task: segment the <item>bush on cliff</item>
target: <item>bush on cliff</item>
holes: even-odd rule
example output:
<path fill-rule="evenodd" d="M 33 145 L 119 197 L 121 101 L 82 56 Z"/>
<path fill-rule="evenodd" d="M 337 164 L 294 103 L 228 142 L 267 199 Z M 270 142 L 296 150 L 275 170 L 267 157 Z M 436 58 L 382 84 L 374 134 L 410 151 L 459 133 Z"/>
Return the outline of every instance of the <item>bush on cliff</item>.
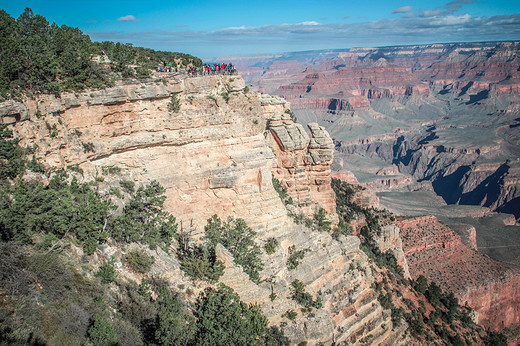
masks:
<path fill-rule="evenodd" d="M 507 337 L 503 334 L 499 332 L 496 332 L 490 331 L 487 336 L 484 337 L 484 342 L 486 346 L 504 346 L 508 345 L 507 341 Z"/>
<path fill-rule="evenodd" d="M 318 297 L 315 299 L 313 299 L 312 295 L 306 291 L 303 283 L 299 280 L 295 280 L 291 282 L 290 290 L 291 292 L 291 298 L 301 305 L 305 307 L 304 311 L 310 312 L 314 308 L 319 309 L 323 307 L 322 297 Z"/>
<path fill-rule="evenodd" d="M 24 170 L 25 161 L 22 148 L 20 148 L 18 144 L 19 140 L 13 137 L 12 131 L 7 129 L 4 125 L 0 124 L 0 185 L 9 178 L 11 179 L 15 177 Z"/>
<path fill-rule="evenodd" d="M 261 250 L 254 240 L 256 233 L 247 225 L 243 219 L 235 219 L 230 217 L 224 222 L 215 214 L 208 222 L 205 228 L 205 243 L 210 253 L 214 253 L 216 245 L 220 243 L 233 255 L 234 261 L 242 266 L 244 270 L 249 276 L 251 280 L 257 282 L 259 279 L 259 271 L 263 269 L 263 264 L 260 258 Z"/>
<path fill-rule="evenodd" d="M 149 245 L 152 249 L 159 245 L 166 251 L 177 231 L 177 225 L 174 217 L 166 213 L 163 209 L 163 205 L 166 198 L 164 195 L 165 190 L 157 181 L 153 181 L 145 186 L 140 186 L 124 207 L 122 214 L 112 218 L 110 223 L 111 229 L 110 235 L 114 240 L 125 242 L 141 242 Z"/>
<path fill-rule="evenodd" d="M 313 215 L 313 224 L 318 231 L 321 232 L 331 232 L 331 221 L 327 220 L 327 215 L 324 209 L 320 207 L 318 211 Z"/>
<path fill-rule="evenodd" d="M 68 174 L 63 171 L 58 171 L 53 176 L 48 185 L 38 184 L 30 184 L 20 178 L 16 180 L 12 186 L 7 185 L 2 188 L 2 195 L 0 199 L 0 231 L 2 240 L 9 241 L 14 240 L 33 244 L 35 235 L 53 234 L 59 240 L 67 235 L 74 236 L 83 246 L 86 253 L 91 254 L 96 249 L 98 242 L 106 239 L 108 235 L 104 228 L 110 209 L 110 203 L 104 201 L 94 192 L 89 184 L 79 182 L 74 178 L 67 183 Z"/>
<path fill-rule="evenodd" d="M 273 175 L 272 176 L 272 183 L 275 190 L 278 194 L 284 205 L 292 204 L 294 203 L 292 197 L 289 196 L 287 192 L 287 188 L 283 186 L 282 185 L 280 181 Z"/>
<path fill-rule="evenodd" d="M 153 256 L 149 256 L 145 251 L 138 249 L 133 249 L 128 252 L 124 257 L 124 261 L 129 268 L 134 271 L 143 274 L 149 272 L 155 260 Z"/>
<path fill-rule="evenodd" d="M 157 300 L 158 310 L 156 326 L 154 335 L 156 343 L 160 345 L 185 345 L 192 344 L 196 326 L 194 318 L 188 311 L 187 306 L 183 305 L 179 299 L 173 295 L 171 291 L 164 285 L 160 290 L 159 296 Z"/>
<path fill-rule="evenodd" d="M 261 337 L 268 331 L 267 327 L 268 321 L 257 304 L 249 305 L 241 301 L 239 296 L 229 287 L 222 285 L 218 289 L 208 288 L 201 296 L 196 303 L 194 314 L 197 321 L 197 330 L 195 336 L 194 344 L 201 345 L 262 345 Z"/>
<path fill-rule="evenodd" d="M 178 98 L 176 93 L 172 93 L 171 98 L 170 96 L 170 101 L 168 104 L 168 110 L 169 110 L 174 113 L 178 113 L 180 110 L 180 102 Z"/>
<path fill-rule="evenodd" d="M 210 253 L 206 246 L 200 245 L 189 245 L 179 256 L 182 268 L 186 273 L 187 275 L 196 280 L 208 280 L 211 282 L 216 282 L 223 274 L 224 266 L 222 262 L 216 260 L 214 253 Z"/>

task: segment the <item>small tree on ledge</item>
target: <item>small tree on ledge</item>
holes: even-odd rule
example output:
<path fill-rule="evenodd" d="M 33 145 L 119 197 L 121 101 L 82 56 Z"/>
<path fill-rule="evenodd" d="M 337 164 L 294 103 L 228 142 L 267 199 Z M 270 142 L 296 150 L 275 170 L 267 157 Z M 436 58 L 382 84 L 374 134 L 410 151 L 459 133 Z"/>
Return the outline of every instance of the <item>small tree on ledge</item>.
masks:
<path fill-rule="evenodd" d="M 171 98 L 170 96 L 170 101 L 168 105 L 168 110 L 173 111 L 171 112 L 178 113 L 180 110 L 180 102 L 178 98 L 177 97 L 177 93 L 172 93 Z"/>

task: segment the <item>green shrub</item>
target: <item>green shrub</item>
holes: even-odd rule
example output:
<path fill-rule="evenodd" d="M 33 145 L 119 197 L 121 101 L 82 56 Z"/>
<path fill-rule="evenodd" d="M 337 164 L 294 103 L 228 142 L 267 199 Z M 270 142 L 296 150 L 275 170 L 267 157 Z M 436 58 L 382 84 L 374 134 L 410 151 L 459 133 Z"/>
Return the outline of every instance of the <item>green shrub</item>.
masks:
<path fill-rule="evenodd" d="M 158 311 L 158 306 L 155 301 L 152 300 L 149 293 L 149 289 L 144 288 L 143 283 L 147 281 L 142 279 L 142 284 L 138 287 L 132 282 L 127 282 L 119 283 L 119 288 L 120 292 L 119 299 L 116 303 L 121 317 L 138 327 L 148 340 L 155 337 L 149 334 L 153 334 L 156 327 L 156 323 Z M 146 290 L 146 292 L 141 291 Z"/>
<path fill-rule="evenodd" d="M 224 99 L 226 103 L 230 103 L 229 102 L 230 97 L 229 92 L 225 91 L 221 93 L 221 95 Z"/>
<path fill-rule="evenodd" d="M 112 258 L 111 260 L 105 261 L 101 264 L 97 272 L 96 271 L 96 276 L 100 279 L 102 284 L 108 284 L 115 281 L 117 276 L 114 265 L 114 261 Z"/>
<path fill-rule="evenodd" d="M 140 67 L 136 69 L 136 77 L 139 79 L 145 79 L 151 77 L 152 73 L 151 69 Z"/>
<path fill-rule="evenodd" d="M 484 338 L 483 340 L 486 346 L 505 346 L 509 343 L 507 343 L 507 338 L 503 333 L 499 332 L 488 331 L 488 333 Z"/>
<path fill-rule="evenodd" d="M 152 249 L 158 246 L 162 247 L 166 252 L 177 231 L 177 225 L 173 216 L 167 214 L 163 209 L 163 205 L 166 197 L 164 195 L 165 190 L 157 181 L 152 181 L 149 185 L 139 187 L 124 207 L 122 214 L 111 218 L 110 223 L 110 227 L 111 235 L 115 240 L 129 243 L 132 242 L 141 242 L 149 245 Z"/>
<path fill-rule="evenodd" d="M 118 337 L 118 343 L 116 344 L 123 345 L 140 345 L 144 344 L 143 338 L 138 326 L 134 325 L 128 321 L 117 318 L 113 322 L 114 329 Z"/>
<path fill-rule="evenodd" d="M 267 254 L 269 255 L 274 254 L 278 245 L 278 240 L 275 238 L 271 237 L 270 239 L 269 237 L 264 245 L 264 249 Z"/>
<path fill-rule="evenodd" d="M 247 225 L 243 219 L 235 219 L 230 217 L 223 223 L 217 215 L 214 215 L 208 222 L 205 228 L 205 244 L 210 254 L 214 254 L 215 248 L 219 243 L 231 252 L 236 263 L 241 265 L 252 281 L 258 282 L 259 278 L 259 271 L 263 268 L 263 264 L 260 259 L 261 250 L 254 240 L 256 233 Z"/>
<path fill-rule="evenodd" d="M 27 168 L 31 171 L 37 173 L 43 173 L 45 172 L 45 168 L 43 164 L 39 162 L 39 160 L 33 154 L 31 161 L 30 160 L 27 164 Z"/>
<path fill-rule="evenodd" d="M 420 275 L 414 283 L 413 286 L 416 291 L 421 294 L 424 294 L 428 288 L 428 283 L 426 278 L 422 275 Z"/>
<path fill-rule="evenodd" d="M 383 292 L 381 292 L 378 297 L 378 300 L 384 309 L 391 309 L 393 306 L 392 299 L 392 295 L 390 292 L 386 294 L 383 294 Z"/>
<path fill-rule="evenodd" d="M 174 113 L 178 113 L 180 110 L 180 102 L 177 96 L 177 93 L 172 93 L 170 97 L 170 100 L 168 104 L 168 110 Z"/>
<path fill-rule="evenodd" d="M 196 280 L 204 280 L 206 279 L 212 282 L 216 282 L 223 275 L 224 267 L 223 263 L 214 259 L 214 256 L 210 256 L 205 249 L 196 248 L 188 255 L 181 259 L 181 264 L 182 268 L 186 273 L 187 275 Z"/>
<path fill-rule="evenodd" d="M 88 143 L 82 142 L 83 150 L 84 153 L 92 152 L 93 153 L 95 152 L 94 148 L 94 144 L 91 142 L 86 142 Z"/>
<path fill-rule="evenodd" d="M 144 250 L 138 249 L 133 249 L 128 252 L 124 257 L 124 261 L 129 268 L 134 271 L 143 274 L 149 272 L 155 260 L 153 256 L 149 256 Z"/>
<path fill-rule="evenodd" d="M 94 317 L 94 322 L 88 330 L 89 339 L 92 344 L 96 345 L 105 346 L 110 346 L 118 344 L 119 338 L 117 334 L 113 325 L 100 315 L 96 314 Z"/>
<path fill-rule="evenodd" d="M 121 168 L 117 166 L 103 166 L 102 169 L 103 174 L 107 174 L 116 175 L 121 173 Z"/>
<path fill-rule="evenodd" d="M 311 251 L 309 249 L 297 250 L 296 249 L 294 245 L 292 245 L 289 249 L 289 256 L 287 261 L 287 265 L 289 270 L 293 270 L 297 268 L 299 266 L 300 262 L 304 257 L 306 252 L 307 252 Z"/>
<path fill-rule="evenodd" d="M 285 317 L 292 321 L 294 321 L 295 320 L 297 316 L 297 312 L 291 309 L 292 310 L 287 310 L 283 315 L 282 313 L 282 317 Z"/>
<path fill-rule="evenodd" d="M 313 216 L 313 223 L 316 227 L 316 229 L 320 232 L 330 232 L 331 230 L 331 222 L 327 220 L 327 216 L 325 211 L 323 208 L 319 208 L 318 212 L 316 212 Z"/>
<path fill-rule="evenodd" d="M 391 318 L 392 320 L 393 328 L 397 328 L 399 326 L 404 315 L 404 311 L 402 307 L 396 308 L 395 306 L 391 308 Z"/>
<path fill-rule="evenodd" d="M 272 183 L 275 190 L 278 194 L 284 205 L 292 204 L 294 203 L 292 197 L 289 196 L 287 192 L 287 188 L 282 186 L 281 182 L 276 178 L 272 174 Z"/>
<path fill-rule="evenodd" d="M 82 176 L 84 175 L 83 169 L 80 168 L 78 164 L 73 164 L 75 165 L 66 166 L 67 170 L 78 173 Z"/>
<path fill-rule="evenodd" d="M 162 287 L 159 294 L 158 301 L 159 309 L 157 319 L 157 327 L 155 331 L 155 338 L 158 345 L 181 345 L 192 344 L 196 329 L 195 322 L 192 316 L 187 311 L 179 299 L 173 295 L 167 287 Z M 213 306 L 214 310 L 217 307 Z M 197 321 L 199 324 L 201 321 Z"/>
<path fill-rule="evenodd" d="M 91 254 L 96 249 L 98 242 L 104 240 L 108 235 L 104 227 L 110 208 L 110 203 L 102 200 L 89 184 L 79 184 L 75 178 L 67 183 L 68 175 L 65 171 L 56 171 L 47 186 L 30 184 L 18 178 L 12 186 L 4 186 L 0 199 L 5 198 L 0 205 L 0 230 L 3 241 L 15 240 L 27 243 L 32 242 L 32 236 L 37 233 L 48 234 L 54 234 L 59 240 L 66 235 L 74 235 L 83 246 L 86 253 Z"/>
<path fill-rule="evenodd" d="M 25 169 L 25 160 L 21 149 L 18 144 L 19 140 L 13 138 L 13 135 L 12 131 L 7 129 L 5 125 L 0 124 L 0 181 L 3 181 L 8 178 L 14 178 Z"/>
<path fill-rule="evenodd" d="M 323 303 L 321 297 L 317 297 L 316 299 L 313 299 L 312 295 L 306 292 L 305 288 L 302 282 L 298 280 L 294 280 L 291 284 L 290 288 L 291 294 L 291 298 L 301 305 L 305 307 L 307 311 L 311 311 L 314 308 L 319 309 L 323 307 Z"/>
<path fill-rule="evenodd" d="M 261 337 L 267 332 L 268 321 L 258 305 L 249 305 L 242 302 L 237 294 L 229 287 L 222 285 L 217 289 L 209 288 L 200 296 L 195 305 L 194 317 L 197 319 L 197 329 L 195 337 L 194 344 L 215 345 L 261 345 Z"/>
<path fill-rule="evenodd" d="M 286 109 L 285 112 L 285 113 L 290 115 L 292 121 L 295 123 L 297 122 L 297 119 L 294 113 L 294 111 L 293 113 L 290 109 Z"/>
<path fill-rule="evenodd" d="M 181 229 L 176 235 L 177 243 L 178 241 L 177 252 L 177 257 L 179 258 L 181 265 L 181 269 L 194 280 L 207 280 L 214 282 L 218 280 L 223 273 L 224 267 L 223 263 L 216 260 L 215 249 L 209 249 L 207 244 L 198 243 L 195 245 L 192 240 L 190 233 Z"/>
<path fill-rule="evenodd" d="M 268 346 L 289 346 L 290 344 L 290 340 L 284 335 L 283 330 L 276 326 L 271 326 L 266 332 L 262 338 L 261 344 Z"/>

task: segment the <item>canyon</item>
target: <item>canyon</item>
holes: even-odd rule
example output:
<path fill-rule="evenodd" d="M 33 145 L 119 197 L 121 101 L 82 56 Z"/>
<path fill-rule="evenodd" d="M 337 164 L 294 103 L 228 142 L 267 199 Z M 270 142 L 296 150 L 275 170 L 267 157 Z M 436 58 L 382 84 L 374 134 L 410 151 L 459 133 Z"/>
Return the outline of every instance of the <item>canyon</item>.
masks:
<path fill-rule="evenodd" d="M 263 245 L 273 238 L 279 244 L 273 254 L 262 253 L 261 259 L 264 264 L 259 283 L 252 282 L 227 249 L 217 246 L 216 256 L 225 266 L 220 282 L 234 289 L 245 303 L 258 303 L 273 326 L 280 324 L 292 343 L 346 343 L 405 344 L 417 342 L 407 321 L 394 325 L 391 309 L 382 305 L 379 285 L 391 276 L 364 252 L 361 231 L 368 221 L 359 215 L 349 223 L 353 234 L 334 236 L 297 221 L 299 217 L 311 219 L 322 209 L 334 227 L 338 224 L 336 197 L 331 186 L 331 176 L 368 188 L 357 192 L 354 201 L 365 208 L 385 207 L 403 217 L 384 225 L 374 241 L 380 253 L 391 253 L 403 269 L 401 281 L 423 275 L 442 286 L 478 312 L 477 321 L 486 328 L 499 330 L 519 324 L 517 263 L 504 264 L 486 257 L 479 252 L 504 258 L 504 253 L 492 252 L 510 238 L 493 244 L 494 232 L 482 233 L 488 222 L 516 229 L 517 173 L 517 147 L 514 72 L 506 83 L 476 82 L 445 84 L 455 73 L 436 73 L 442 84 L 425 81 L 424 66 L 434 66 L 439 54 L 448 55 L 462 67 L 474 70 L 476 65 L 460 64 L 460 56 L 471 56 L 486 47 L 448 48 L 434 45 L 421 51 L 431 55 L 423 60 L 415 58 L 417 50 L 395 52 L 392 60 L 383 49 L 354 50 L 348 53 L 329 52 L 311 60 L 316 66 L 304 67 L 308 60 L 275 64 L 272 79 L 266 74 L 263 87 L 279 96 L 250 91 L 241 76 L 157 77 L 101 90 L 34 97 L 0 103 L 1 122 L 13 129 L 22 146 L 46 166 L 73 170 L 78 181 L 99 181 L 99 193 L 108 197 L 127 180 L 142 184 L 157 180 L 165 189 L 165 208 L 194 241 L 203 240 L 206 221 L 213 216 L 242 218 L 256 233 L 256 243 Z M 177 259 L 157 248 L 152 273 L 161 274 L 190 302 L 208 286 L 185 276 Z M 290 284 L 299 279 L 309 293 L 323 302 L 322 308 L 306 314 L 291 297 Z M 392 279 L 385 292 L 425 304 L 412 289 Z M 104 246 L 95 255 L 99 260 L 113 258 L 120 264 L 126 251 L 116 246 Z M 289 269 L 288 262 L 295 250 L 304 253 L 298 267 Z M 292 200 L 283 202 L 274 186 L 275 177 Z M 139 277 L 119 266 L 119 275 L 140 281 Z M 294 81 L 284 85 L 284 73 L 290 72 Z M 398 307 L 408 309 L 402 298 L 394 298 Z M 249 84 L 256 73 L 244 71 Z M 480 342 L 482 335 L 472 333 L 473 342 Z M 444 275 L 455 266 L 461 266 L 459 271 Z M 359 59 L 369 54 L 370 65 Z M 445 51 L 456 50 L 459 60 Z M 288 312 L 296 312 L 296 319 L 288 319 Z M 487 275 L 475 279 L 477 270 Z M 489 72 L 486 78 L 502 78 Z M 506 59 L 501 50 L 496 59 Z M 170 105 L 178 101 L 177 111 Z M 484 96 L 481 89 L 491 90 Z"/>
<path fill-rule="evenodd" d="M 335 198 L 330 186 L 330 164 L 333 159 L 333 142 L 327 132 L 317 124 L 309 124 L 309 133 L 299 124 L 295 124 L 288 114 L 288 103 L 280 98 L 247 91 L 243 80 L 236 76 L 208 76 L 210 77 L 156 79 L 141 83 L 125 84 L 103 90 L 56 96 L 49 95 L 2 104 L 2 122 L 12 127 L 22 146 L 27 148 L 48 167 L 69 168 L 80 181 L 97 180 L 100 184 L 99 193 L 107 196 L 127 179 L 143 185 L 156 179 L 165 189 L 165 209 L 177 218 L 180 228 L 189 232 L 195 242 L 203 237 L 206 220 L 212 216 L 243 218 L 257 233 L 256 242 L 262 245 L 271 237 L 279 243 L 274 253 L 260 255 L 264 266 L 259 283 L 252 282 L 227 249 L 217 246 L 216 255 L 226 266 L 220 282 L 234 289 L 245 303 L 258 303 L 272 325 L 284 323 L 284 332 L 294 344 L 305 341 L 313 344 L 339 342 L 358 343 L 366 337 L 380 344 L 406 344 L 410 338 L 406 322 L 393 329 L 390 311 L 381 306 L 372 284 L 382 275 L 378 269 L 370 266 L 368 257 L 360 248 L 359 237 L 348 235 L 334 241 L 329 233 L 319 232 L 294 222 L 272 184 L 272 173 L 281 180 L 293 199 L 293 208 L 311 217 L 319 206 L 327 210 L 331 219 L 335 219 Z M 160 249 L 146 250 L 156 258 L 151 272 L 160 275 L 189 301 L 193 301 L 209 284 L 192 280 L 181 271 L 179 260 Z M 300 305 L 291 298 L 290 283 L 300 280 L 310 295 L 322 298 L 323 307 L 311 313 L 300 312 Z M 119 276 L 138 281 L 142 279 L 120 265 L 126 250 L 114 245 L 105 245 L 93 255 L 100 261 L 111 257 L 118 265 Z M 305 254 L 296 268 L 289 268 L 286 264 L 294 248 Z M 179 101 L 180 109 L 175 112 L 168 106 L 173 98 Z M 288 311 L 295 311 L 297 318 L 289 320 L 285 317 Z"/>
<path fill-rule="evenodd" d="M 289 101 L 298 121 L 304 124 L 316 122 L 327 130 L 334 141 L 335 153 L 331 168 L 334 176 L 361 185 L 374 192 L 372 200 L 396 214 L 411 220 L 400 224 L 404 252 L 413 278 L 423 275 L 436 282 L 479 311 L 481 324 L 496 330 L 517 324 L 518 302 L 509 300 L 508 296 L 516 297 L 520 251 L 519 241 L 520 199 L 520 42 L 483 42 L 364 48 L 280 54 L 275 56 L 241 57 L 229 57 L 244 74 L 246 82 L 254 90 L 276 94 Z M 503 297 L 500 304 L 484 292 Z M 509 311 L 506 318 L 496 317 L 497 311 Z M 426 230 L 429 235 L 422 240 L 418 235 Z"/>
<path fill-rule="evenodd" d="M 442 197 L 447 204 L 480 205 L 495 211 L 512 214 L 520 218 L 519 191 L 518 113 L 519 109 L 520 62 L 518 42 L 482 43 L 434 44 L 434 45 L 353 49 L 339 52 L 311 52 L 297 53 L 255 60 L 255 68 L 248 68 L 248 59 L 242 62 L 238 56 L 235 63 L 246 71 L 246 82 L 261 91 L 267 91 L 285 97 L 302 123 L 317 122 L 328 130 L 335 142 L 336 150 L 335 171 L 352 170 L 361 182 L 378 191 L 427 189 Z M 263 66 L 261 75 L 255 72 L 258 66 Z M 280 74 L 287 74 L 286 82 L 280 79 Z M 356 160 L 364 160 L 362 170 Z"/>

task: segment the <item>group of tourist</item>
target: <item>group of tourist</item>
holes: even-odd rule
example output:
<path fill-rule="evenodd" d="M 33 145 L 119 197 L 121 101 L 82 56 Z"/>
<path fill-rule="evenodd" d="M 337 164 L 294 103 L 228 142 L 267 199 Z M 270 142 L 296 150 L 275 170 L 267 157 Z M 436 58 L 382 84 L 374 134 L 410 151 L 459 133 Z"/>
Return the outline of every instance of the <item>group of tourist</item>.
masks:
<path fill-rule="evenodd" d="M 204 75 L 227 74 L 230 75 L 236 73 L 235 67 L 231 63 L 227 64 L 221 63 L 223 64 L 204 64 L 203 68 L 204 72 Z"/>
<path fill-rule="evenodd" d="M 202 68 L 194 67 L 188 67 L 186 72 L 190 77 L 222 74 L 223 75 L 232 75 L 236 73 L 236 70 L 232 63 L 227 64 L 221 63 L 223 64 L 204 64 Z M 180 64 L 176 65 L 169 64 L 167 65 L 162 65 L 157 68 L 158 72 L 162 72 L 177 73 L 181 72 L 181 68 Z"/>
<path fill-rule="evenodd" d="M 181 67 L 181 64 L 173 65 L 170 63 L 166 65 L 160 65 L 158 68 L 158 72 L 179 72 Z"/>

